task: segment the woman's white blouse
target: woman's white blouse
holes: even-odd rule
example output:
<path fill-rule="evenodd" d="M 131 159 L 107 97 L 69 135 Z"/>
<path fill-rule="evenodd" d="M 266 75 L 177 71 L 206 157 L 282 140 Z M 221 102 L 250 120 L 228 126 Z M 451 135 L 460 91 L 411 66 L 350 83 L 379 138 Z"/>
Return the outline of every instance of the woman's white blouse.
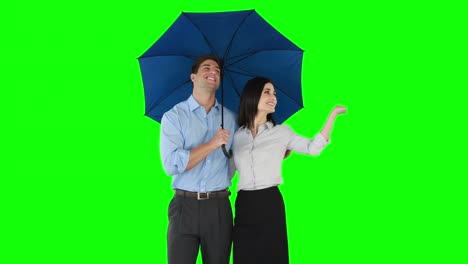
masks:
<path fill-rule="evenodd" d="M 274 126 L 270 121 L 259 127 L 258 135 L 254 139 L 250 130 L 243 127 L 239 128 L 234 136 L 233 145 L 233 157 L 236 168 L 239 174 L 239 180 L 237 190 L 257 190 L 279 185 L 283 182 L 281 174 L 281 166 L 287 149 L 300 153 L 312 155 L 318 155 L 328 143 L 320 133 L 312 140 L 297 135 L 287 125 L 278 125 Z"/>

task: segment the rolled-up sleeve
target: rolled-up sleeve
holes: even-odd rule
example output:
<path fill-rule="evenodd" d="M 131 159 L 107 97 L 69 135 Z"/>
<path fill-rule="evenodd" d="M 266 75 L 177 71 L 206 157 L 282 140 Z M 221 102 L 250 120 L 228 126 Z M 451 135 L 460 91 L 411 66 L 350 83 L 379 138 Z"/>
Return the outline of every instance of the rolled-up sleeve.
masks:
<path fill-rule="evenodd" d="M 164 114 L 161 121 L 160 146 L 161 156 L 163 167 L 166 173 L 170 175 L 180 174 L 180 173 L 184 172 L 189 160 L 190 151 L 183 149 L 184 139 L 179 122 L 174 113 L 168 113 Z"/>
<path fill-rule="evenodd" d="M 289 131 L 290 139 L 288 145 L 288 149 L 292 150 L 299 153 L 307 154 L 315 156 L 319 155 L 326 145 L 327 145 L 331 142 L 325 139 L 322 134 L 319 133 L 315 138 L 311 140 L 303 137 L 296 134 L 288 127 Z"/>

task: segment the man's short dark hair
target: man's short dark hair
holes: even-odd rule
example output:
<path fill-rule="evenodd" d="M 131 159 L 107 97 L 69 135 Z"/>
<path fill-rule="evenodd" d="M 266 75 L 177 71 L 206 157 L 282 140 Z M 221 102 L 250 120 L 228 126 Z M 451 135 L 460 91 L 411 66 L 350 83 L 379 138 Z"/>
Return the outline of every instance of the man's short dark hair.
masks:
<path fill-rule="evenodd" d="M 208 55 L 202 56 L 197 58 L 193 64 L 192 66 L 191 73 L 195 74 L 198 72 L 199 68 L 203 62 L 207 60 L 211 60 L 215 61 L 218 65 L 220 69 L 220 75 L 222 79 L 223 69 L 223 65 L 222 60 L 214 55 L 210 54 Z"/>

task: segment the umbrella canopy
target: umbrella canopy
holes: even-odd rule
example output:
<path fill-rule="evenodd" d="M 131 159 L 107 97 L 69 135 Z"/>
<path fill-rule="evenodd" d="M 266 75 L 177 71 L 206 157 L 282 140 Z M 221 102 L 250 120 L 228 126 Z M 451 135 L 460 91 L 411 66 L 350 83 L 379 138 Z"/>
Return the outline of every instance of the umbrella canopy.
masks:
<path fill-rule="evenodd" d="M 220 58 L 223 62 L 224 71 L 221 85 L 216 94 L 217 99 L 233 112 L 237 112 L 243 87 L 248 80 L 256 76 L 262 76 L 272 79 L 274 83 L 278 102 L 274 116 L 276 122 L 281 123 L 303 107 L 301 88 L 301 70 L 303 50 L 298 47 L 276 30 L 253 10 L 242 11 L 209 13 L 182 13 L 167 31 L 139 58 L 145 93 L 145 114 L 160 123 L 163 114 L 179 102 L 188 99 L 192 91 L 192 83 L 190 79 L 191 66 L 196 58 L 208 54 L 212 54 Z"/>

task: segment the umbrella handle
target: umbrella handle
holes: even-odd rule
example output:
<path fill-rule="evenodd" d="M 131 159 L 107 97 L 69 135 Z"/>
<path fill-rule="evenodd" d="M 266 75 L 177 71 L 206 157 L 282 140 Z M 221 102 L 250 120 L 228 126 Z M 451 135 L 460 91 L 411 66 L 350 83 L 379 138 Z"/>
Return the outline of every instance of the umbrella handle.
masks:
<path fill-rule="evenodd" d="M 222 146 L 222 150 L 225 156 L 229 159 L 233 156 L 232 152 L 232 148 L 230 151 L 229 149 L 229 153 L 226 149 L 226 145 L 224 143 Z"/>

